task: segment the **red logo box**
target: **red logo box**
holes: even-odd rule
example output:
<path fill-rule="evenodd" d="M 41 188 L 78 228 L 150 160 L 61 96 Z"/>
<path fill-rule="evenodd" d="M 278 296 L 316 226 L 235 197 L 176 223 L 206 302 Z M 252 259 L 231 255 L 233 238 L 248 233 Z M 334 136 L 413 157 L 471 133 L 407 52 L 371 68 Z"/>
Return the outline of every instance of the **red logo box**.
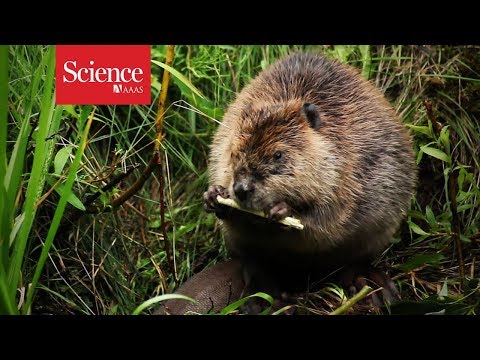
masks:
<path fill-rule="evenodd" d="M 56 104 L 63 105 L 108 105 L 151 104 L 151 54 L 149 45 L 57 45 L 56 50 Z"/>

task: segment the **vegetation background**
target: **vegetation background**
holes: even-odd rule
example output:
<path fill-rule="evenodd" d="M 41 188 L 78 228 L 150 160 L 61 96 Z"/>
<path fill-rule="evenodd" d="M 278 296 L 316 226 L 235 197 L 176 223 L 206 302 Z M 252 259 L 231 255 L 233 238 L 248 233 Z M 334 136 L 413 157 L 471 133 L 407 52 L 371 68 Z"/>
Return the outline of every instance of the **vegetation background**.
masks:
<path fill-rule="evenodd" d="M 404 224 L 379 262 L 394 278 L 402 293 L 403 302 L 381 311 L 385 313 L 419 313 L 478 314 L 480 301 L 479 272 L 480 138 L 480 46 L 472 46 L 176 46 L 163 125 L 164 136 L 160 151 L 163 162 L 162 175 L 156 170 L 136 193 L 120 206 L 111 206 L 144 172 L 152 156 L 158 100 L 167 47 L 154 45 L 152 49 L 152 106 L 56 106 L 54 100 L 54 46 L 0 46 L 0 181 L 0 295 L 0 313 L 71 314 L 132 314 L 145 300 L 170 292 L 195 273 L 228 257 L 214 216 L 203 211 L 202 194 L 207 188 L 206 160 L 211 137 L 226 107 L 249 80 L 283 54 L 300 50 L 318 52 L 352 65 L 384 92 L 414 137 L 420 176 L 418 191 Z M 324 288 L 298 300 L 301 313 L 328 314 L 345 301 L 345 293 L 335 284 L 326 284 Z M 161 185 L 164 185 L 164 227 L 161 218 Z M 145 306 L 141 312 L 150 313 L 154 307 Z M 354 306 L 352 313 L 366 311 Z"/>

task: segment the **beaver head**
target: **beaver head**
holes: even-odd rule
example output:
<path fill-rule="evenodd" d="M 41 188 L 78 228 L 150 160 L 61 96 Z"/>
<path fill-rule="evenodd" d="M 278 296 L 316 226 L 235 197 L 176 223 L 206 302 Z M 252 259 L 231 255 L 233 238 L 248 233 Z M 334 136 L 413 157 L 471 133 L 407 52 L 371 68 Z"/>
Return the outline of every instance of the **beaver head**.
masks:
<path fill-rule="evenodd" d="M 273 203 L 284 201 L 293 208 L 303 206 L 313 200 L 317 203 L 321 196 L 331 196 L 337 175 L 336 168 L 336 159 L 332 144 L 322 133 L 323 125 L 320 109 L 314 104 L 299 100 L 290 100 L 289 102 L 246 106 L 241 115 L 241 121 L 237 122 L 236 135 L 233 140 L 230 163 L 232 176 L 228 185 L 229 191 L 243 207 L 262 211 Z"/>

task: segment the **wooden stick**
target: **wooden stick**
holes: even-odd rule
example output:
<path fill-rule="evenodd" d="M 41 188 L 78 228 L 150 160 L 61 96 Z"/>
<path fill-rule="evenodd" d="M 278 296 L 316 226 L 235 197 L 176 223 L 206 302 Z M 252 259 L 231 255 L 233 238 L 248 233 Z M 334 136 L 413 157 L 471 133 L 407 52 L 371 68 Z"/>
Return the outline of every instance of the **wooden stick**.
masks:
<path fill-rule="evenodd" d="M 238 210 L 246 212 L 265 218 L 268 218 L 263 212 L 256 210 L 241 208 L 239 204 L 234 200 L 230 198 L 226 199 L 218 195 L 217 196 L 217 200 L 220 204 L 234 208 Z M 299 219 L 292 217 L 287 217 L 277 222 L 300 230 L 304 230 L 304 226 Z"/>

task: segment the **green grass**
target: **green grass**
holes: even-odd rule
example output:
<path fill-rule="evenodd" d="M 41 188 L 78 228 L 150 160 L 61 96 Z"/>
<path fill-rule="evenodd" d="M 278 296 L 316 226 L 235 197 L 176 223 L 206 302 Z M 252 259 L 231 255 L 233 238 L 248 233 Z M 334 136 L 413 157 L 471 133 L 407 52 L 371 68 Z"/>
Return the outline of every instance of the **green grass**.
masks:
<path fill-rule="evenodd" d="M 89 125 L 86 126 L 73 162 L 63 188 L 63 193 L 57 204 L 52 204 L 49 210 L 55 210 L 51 223 L 47 225 L 48 231 L 45 241 L 31 235 L 37 224 L 38 218 L 37 211 L 42 202 L 42 196 L 46 178 L 54 155 L 54 141 L 63 117 L 63 106 L 55 106 L 54 78 L 55 50 L 53 46 L 46 49 L 37 49 L 38 63 L 31 67 L 31 82 L 24 91 L 33 96 L 29 99 L 22 98 L 17 100 L 28 105 L 11 111 L 16 122 L 17 136 L 10 154 L 4 149 L 8 148 L 7 130 L 15 129 L 15 126 L 3 126 L 1 131 L 2 149 L 1 159 L 0 186 L 2 195 L 0 253 L 2 261 L 0 265 L 0 283 L 2 295 L 0 309 L 2 313 L 15 314 L 20 310 L 25 314 L 30 313 L 33 298 L 48 254 L 62 219 L 67 200 L 70 195 L 86 142 Z M 7 125 L 6 111 L 9 107 L 8 84 L 9 54 L 14 60 L 19 52 L 26 49 L 16 48 L 10 55 L 7 47 L 3 47 L 1 52 L 2 76 L 0 77 L 2 88 L 0 92 L 2 112 L 2 123 Z M 32 280 L 26 285 L 24 280 L 25 272 L 25 262 L 29 257 L 32 237 L 40 240 L 42 249 L 39 261 L 28 264 L 30 270 L 35 272 Z M 31 115 L 38 103 L 38 122 L 35 129 L 31 129 Z M 29 158 L 27 147 L 30 141 L 34 146 Z M 32 167 L 25 172 L 25 161 Z M 19 302 L 17 296 L 19 287 L 22 293 Z M 28 181 L 22 181 L 22 176 L 28 175 Z M 13 65 L 11 74 L 15 74 L 16 69 Z"/>
<path fill-rule="evenodd" d="M 418 191 L 405 222 L 390 247 L 379 260 L 379 265 L 390 270 L 401 290 L 404 302 L 383 311 L 394 313 L 424 313 L 444 310 L 448 313 L 478 314 L 480 298 L 478 280 L 480 180 L 480 63 L 478 47 L 410 46 L 177 46 L 164 123 L 165 138 L 163 142 L 167 235 L 174 249 L 176 278 L 180 284 L 197 272 L 227 257 L 222 237 L 214 216 L 203 211 L 202 194 L 207 187 L 206 162 L 211 137 L 226 107 L 249 80 L 277 58 L 293 50 L 305 50 L 321 52 L 357 67 L 365 77 L 382 89 L 414 136 L 420 176 Z M 166 299 L 162 295 L 175 290 L 176 282 L 167 262 L 160 224 L 159 174 L 151 177 L 137 194 L 115 211 L 79 216 L 78 210 L 90 195 L 96 193 L 122 172 L 136 166 L 132 174 L 112 189 L 102 193 L 94 204 L 97 209 L 105 206 L 139 177 L 151 154 L 155 120 L 166 46 L 152 46 L 152 106 L 97 106 L 88 130 L 91 107 L 81 106 L 55 107 L 53 101 L 52 47 L 36 46 L 0 47 L 0 185 L 0 257 L 0 313 L 113 314 L 149 313 L 154 307 L 149 299 Z M 342 289 L 333 283 L 299 300 L 300 311 L 308 313 L 325 314 L 335 311 L 346 299 Z M 458 173 L 456 200 L 465 273 L 464 286 L 460 286 L 457 244 L 452 237 L 453 216 L 447 179 L 454 170 Z M 427 99 L 431 101 L 434 115 L 444 130 L 437 132 L 422 102 Z M 353 307 L 356 312 L 365 311 L 360 307 Z"/>

